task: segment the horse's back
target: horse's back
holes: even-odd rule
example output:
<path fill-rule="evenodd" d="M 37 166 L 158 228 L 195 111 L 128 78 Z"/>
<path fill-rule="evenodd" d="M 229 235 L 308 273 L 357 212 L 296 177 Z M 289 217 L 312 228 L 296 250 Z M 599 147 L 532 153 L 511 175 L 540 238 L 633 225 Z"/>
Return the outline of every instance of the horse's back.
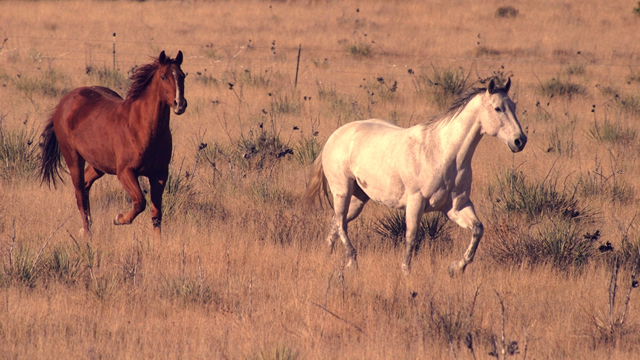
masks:
<path fill-rule="evenodd" d="M 401 206 L 398 199 L 402 197 L 403 187 L 398 168 L 404 168 L 407 156 L 407 146 L 411 146 L 413 134 L 413 128 L 404 128 L 387 121 L 375 119 L 353 122 L 343 126 L 334 132 L 327 141 L 323 150 L 323 165 L 327 178 L 332 186 L 351 181 L 356 181 L 365 193 L 375 200 L 380 201 L 391 206 Z"/>
<path fill-rule="evenodd" d="M 363 151 L 381 151 L 389 150 L 389 147 L 394 147 L 408 136 L 409 129 L 403 128 L 395 124 L 388 121 L 377 119 L 364 120 L 352 122 L 341 127 L 332 134 L 325 145 L 325 149 L 332 153 L 336 153 L 352 157 Z"/>
<path fill-rule="evenodd" d="M 56 107 L 55 114 L 58 121 L 69 121 L 75 118 L 84 117 L 86 113 L 90 112 L 97 108 L 110 108 L 118 106 L 123 101 L 122 97 L 114 91 L 108 88 L 99 86 L 94 86 L 90 87 L 79 87 L 65 94 Z"/>

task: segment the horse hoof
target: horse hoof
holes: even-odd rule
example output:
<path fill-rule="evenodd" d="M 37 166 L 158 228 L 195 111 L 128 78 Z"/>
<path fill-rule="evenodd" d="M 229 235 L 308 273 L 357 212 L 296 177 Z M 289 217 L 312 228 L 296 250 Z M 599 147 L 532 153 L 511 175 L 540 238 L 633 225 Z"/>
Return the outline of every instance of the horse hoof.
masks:
<path fill-rule="evenodd" d="M 120 220 L 122 219 L 123 215 L 121 214 L 117 214 L 115 218 L 114 219 L 114 225 L 123 225 L 123 224 Z"/>
<path fill-rule="evenodd" d="M 358 263 L 356 259 L 354 258 L 350 258 L 352 259 L 349 259 L 345 267 L 348 269 L 358 270 Z"/>
<path fill-rule="evenodd" d="M 402 268 L 403 273 L 406 277 L 410 277 L 411 273 L 411 271 L 409 267 L 404 264 L 403 263 Z"/>
<path fill-rule="evenodd" d="M 453 263 L 449 266 L 448 270 L 450 277 L 456 277 L 454 276 L 459 275 L 463 274 L 466 268 L 466 264 L 462 261 L 457 261 Z"/>

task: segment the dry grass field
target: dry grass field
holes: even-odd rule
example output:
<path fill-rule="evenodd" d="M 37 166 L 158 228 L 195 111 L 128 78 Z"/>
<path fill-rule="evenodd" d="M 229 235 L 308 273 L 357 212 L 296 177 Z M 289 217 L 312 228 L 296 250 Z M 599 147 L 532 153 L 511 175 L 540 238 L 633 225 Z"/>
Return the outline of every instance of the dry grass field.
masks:
<path fill-rule="evenodd" d="M 640 358 L 640 299 L 635 278 L 640 259 L 640 129 L 640 11 L 635 1 L 329 1 L 0 1 L 0 50 L 0 358 L 48 358 L 377 359 L 505 359 L 621 359 Z M 475 261 L 462 276 L 450 278 L 446 269 L 467 247 L 471 234 L 433 216 L 426 218 L 431 226 L 414 259 L 412 277 L 404 277 L 400 267 L 403 248 L 400 214 L 371 203 L 350 227 L 350 235 L 359 255 L 359 270 L 343 269 L 342 244 L 330 255 L 325 240 L 330 215 L 329 206 L 310 208 L 300 203 L 316 154 L 333 130 L 349 121 L 378 117 L 411 127 L 441 113 L 461 89 L 493 76 L 512 79 L 511 94 L 529 141 L 524 151 L 515 155 L 497 138 L 483 138 L 474 157 L 473 201 L 486 230 Z M 173 58 L 179 49 L 184 52 L 185 90 L 189 105 L 185 114 L 171 117 L 174 147 L 161 242 L 154 239 L 148 208 L 130 226 L 112 226 L 114 215 L 132 206 L 116 177 L 104 177 L 92 187 L 93 238 L 80 236 L 81 221 L 69 179 L 55 190 L 40 185 L 38 141 L 46 119 L 63 94 L 78 86 L 101 84 L 125 95 L 131 70 L 164 51 Z M 296 85 L 298 48 L 302 49 Z"/>

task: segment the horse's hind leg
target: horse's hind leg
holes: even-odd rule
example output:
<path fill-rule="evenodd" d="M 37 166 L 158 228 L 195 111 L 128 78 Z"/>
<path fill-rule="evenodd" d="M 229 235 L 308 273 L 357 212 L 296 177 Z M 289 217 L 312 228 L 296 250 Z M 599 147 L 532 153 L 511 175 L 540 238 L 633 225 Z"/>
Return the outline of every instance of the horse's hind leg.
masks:
<path fill-rule="evenodd" d="M 351 199 L 353 191 L 353 185 L 349 186 L 345 191 L 336 191 L 334 194 L 334 208 L 335 214 L 333 218 L 328 239 L 331 246 L 333 245 L 333 238 L 336 232 L 342 241 L 345 247 L 345 256 L 347 260 L 346 266 L 357 268 L 357 253 L 350 241 L 348 236 L 347 225 L 348 223 L 347 218 L 350 206 Z"/>
<path fill-rule="evenodd" d="M 346 221 L 348 223 L 358 217 L 369 199 L 369 196 L 365 194 L 358 184 L 355 184 L 352 197 L 351 197 Z"/>
<path fill-rule="evenodd" d="M 83 225 L 82 231 L 87 235 L 91 236 L 91 220 L 90 216 L 88 192 L 85 187 L 85 183 L 84 170 L 85 160 L 76 153 L 71 151 L 67 152 L 62 151 L 65 158 L 75 191 L 77 206 L 81 214 Z"/>
<path fill-rule="evenodd" d="M 151 204 L 151 216 L 154 230 L 156 237 L 160 238 L 161 233 L 162 211 L 162 198 L 168 176 L 168 168 L 167 171 L 157 174 L 153 176 L 149 176 Z"/>
<path fill-rule="evenodd" d="M 127 214 L 118 214 L 114 220 L 114 225 L 122 225 L 129 224 L 146 208 L 146 202 L 139 185 L 137 174 L 130 168 L 126 168 L 118 172 L 117 176 L 123 186 L 130 196 L 133 203 L 132 209 Z"/>
<path fill-rule="evenodd" d="M 86 200 L 84 204 L 85 211 L 89 225 L 92 225 L 92 220 L 90 206 L 89 194 L 92 184 L 98 179 L 102 177 L 105 173 L 96 169 L 90 164 L 84 169 L 84 192 L 86 196 Z"/>

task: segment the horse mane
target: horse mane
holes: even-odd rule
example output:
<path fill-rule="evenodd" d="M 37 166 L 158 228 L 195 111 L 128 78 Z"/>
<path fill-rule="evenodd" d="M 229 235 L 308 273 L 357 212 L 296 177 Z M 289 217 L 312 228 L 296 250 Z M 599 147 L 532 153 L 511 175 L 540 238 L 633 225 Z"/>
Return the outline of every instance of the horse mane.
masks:
<path fill-rule="evenodd" d="M 430 126 L 439 123 L 452 121 L 451 120 L 462 111 L 474 97 L 488 90 L 485 88 L 473 87 L 475 88 L 470 88 L 462 92 L 462 94 L 455 99 L 444 113 L 440 115 L 435 116 L 424 123 L 424 125 Z M 494 92 L 505 92 L 504 88 L 496 88 Z"/>
<path fill-rule="evenodd" d="M 160 66 L 173 63 L 173 59 L 166 57 L 162 63 L 159 58 L 154 60 L 153 62 L 136 68 L 135 69 L 129 79 L 132 81 L 131 85 L 126 96 L 126 100 L 134 101 L 139 99 L 145 92 Z"/>

